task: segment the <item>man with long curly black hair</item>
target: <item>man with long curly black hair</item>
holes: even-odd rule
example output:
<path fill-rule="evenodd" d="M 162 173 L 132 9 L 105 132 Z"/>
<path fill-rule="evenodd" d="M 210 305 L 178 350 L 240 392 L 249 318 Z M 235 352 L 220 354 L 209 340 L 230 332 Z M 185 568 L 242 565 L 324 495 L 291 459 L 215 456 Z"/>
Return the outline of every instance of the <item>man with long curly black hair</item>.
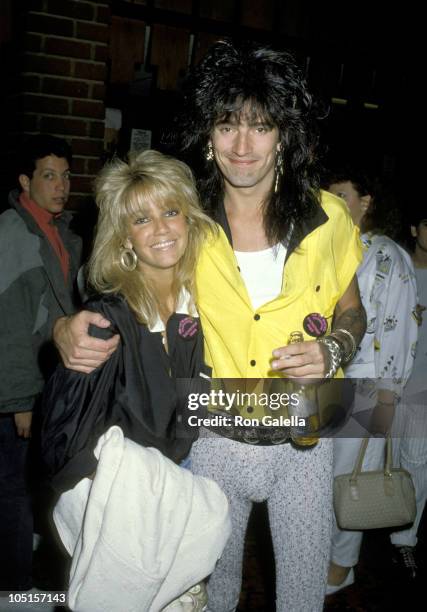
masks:
<path fill-rule="evenodd" d="M 184 108 L 176 124 L 182 150 L 191 154 L 195 165 L 204 160 L 198 176 L 202 203 L 223 228 L 204 247 L 196 272 L 198 305 L 205 335 L 206 359 L 218 379 L 261 379 L 288 377 L 329 378 L 340 373 L 340 364 L 351 359 L 367 326 L 355 276 L 361 257 L 359 238 L 342 200 L 319 191 L 315 152 L 317 141 L 315 106 L 297 66 L 289 54 L 250 44 L 220 42 L 213 46 L 190 79 L 186 88 Z M 233 440 L 210 431 L 193 445 L 193 470 L 216 480 L 229 497 L 234 531 L 208 584 L 210 611 L 229 612 L 237 608 L 240 592 L 244 539 L 252 502 L 267 500 L 276 561 L 277 611 L 314 612 L 323 608 L 329 554 L 332 511 L 332 441 L 323 439 L 310 449 L 301 449 L 265 431 L 242 429 Z M 86 312 L 71 322 L 58 322 L 56 339 L 67 366 L 88 372 L 114 349 L 114 340 L 108 344 L 89 339 L 81 329 L 92 319 Z M 252 416 L 253 406 L 244 406 L 242 416 Z M 289 336 L 303 340 L 286 346 Z"/>
<path fill-rule="evenodd" d="M 177 118 L 176 123 L 181 148 L 204 158 L 206 162 L 198 177 L 199 188 L 205 208 L 216 218 L 228 194 L 227 183 L 242 188 L 254 186 L 257 180 L 248 161 L 248 152 L 234 154 L 233 161 L 245 159 L 243 168 L 235 166 L 231 177 L 229 164 L 221 163 L 220 155 L 215 156 L 217 164 L 211 163 L 218 147 L 212 148 L 212 141 L 230 120 L 235 124 L 242 120 L 254 126 L 259 133 L 272 133 L 277 142 L 273 157 L 276 184 L 267 181 L 268 199 L 264 198 L 261 218 L 267 244 L 275 244 L 285 240 L 293 223 L 293 242 L 303 235 L 302 225 L 317 213 L 320 200 L 315 151 L 318 137 L 316 114 L 317 108 L 291 56 L 284 52 L 277 52 L 248 43 L 236 44 L 221 42 L 214 45 L 187 81 L 184 110 Z M 271 168 L 257 169 L 257 174 L 268 174 Z"/>
<path fill-rule="evenodd" d="M 206 359 L 213 367 L 213 376 L 223 378 L 320 377 L 334 375 L 340 362 L 351 356 L 365 330 L 365 319 L 354 274 L 361 258 L 358 236 L 342 203 L 320 191 L 316 169 L 316 106 L 291 55 L 249 43 L 220 42 L 213 46 L 189 79 L 184 94 L 184 109 L 176 123 L 181 148 L 192 156 L 194 165 L 203 160 L 198 175 L 202 203 L 223 228 L 218 238 L 204 248 L 197 270 L 198 303 L 205 335 Z M 246 435 L 232 440 L 210 432 L 192 446 L 192 470 L 217 481 L 230 499 L 234 531 L 208 585 L 209 611 L 229 612 L 237 608 L 240 592 L 244 538 L 252 502 L 267 500 L 276 563 L 277 610 L 313 612 L 323 607 L 330 543 L 332 462 L 330 440 L 324 440 L 309 450 L 262 440 Z M 301 332 L 306 341 L 283 347 L 294 330 Z M 244 417 L 255 417 L 254 407 L 240 410 Z M 314 341 L 322 333 L 326 343 Z"/>

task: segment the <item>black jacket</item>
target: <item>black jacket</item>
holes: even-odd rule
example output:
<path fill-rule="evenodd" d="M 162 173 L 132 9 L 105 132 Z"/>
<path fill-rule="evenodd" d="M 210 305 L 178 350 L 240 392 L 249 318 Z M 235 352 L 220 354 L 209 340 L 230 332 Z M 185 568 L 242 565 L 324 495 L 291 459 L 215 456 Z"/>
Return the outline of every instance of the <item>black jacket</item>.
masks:
<path fill-rule="evenodd" d="M 194 318 L 196 334 L 186 337 L 182 321 L 190 317 L 182 314 L 173 314 L 167 323 L 168 355 L 165 351 L 160 333 L 151 333 L 145 325 L 139 324 L 123 298 L 112 295 L 94 299 L 86 305 L 87 309 L 102 313 L 112 324 L 108 331 L 109 335 L 118 332 L 121 338 L 119 347 L 108 361 L 89 375 L 68 370 L 61 365 L 46 385 L 43 401 L 42 452 L 52 486 L 59 491 L 73 487 L 80 479 L 91 474 L 97 468 L 93 450 L 99 437 L 112 425 L 121 426 L 125 436 L 142 445 L 157 448 L 166 456 L 177 462 L 186 456 L 197 434 L 197 429 L 184 426 L 188 391 L 195 391 L 203 379 L 199 377 L 200 372 L 211 374 L 203 361 L 203 336 L 199 320 Z M 183 417 L 177 428 L 177 413 Z"/>

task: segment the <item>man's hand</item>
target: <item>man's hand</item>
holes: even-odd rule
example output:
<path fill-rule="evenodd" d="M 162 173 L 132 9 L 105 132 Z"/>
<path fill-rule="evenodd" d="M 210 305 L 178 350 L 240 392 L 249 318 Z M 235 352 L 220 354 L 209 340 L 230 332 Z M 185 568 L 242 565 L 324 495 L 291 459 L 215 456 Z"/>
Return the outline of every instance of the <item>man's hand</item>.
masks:
<path fill-rule="evenodd" d="M 273 350 L 272 369 L 280 372 L 287 377 L 298 378 L 324 378 L 331 365 L 329 351 L 324 345 L 315 341 L 306 341 Z M 344 329 L 350 332 L 357 346 L 363 337 L 366 329 L 366 314 L 361 302 L 357 280 L 355 275 L 349 286 L 335 306 L 333 329 Z M 347 340 L 346 335 L 343 335 L 343 343 L 346 344 Z M 346 353 L 350 351 L 351 345 Z"/>
<path fill-rule="evenodd" d="M 70 317 L 62 317 L 56 321 L 53 333 L 55 343 L 59 351 L 64 364 L 68 368 L 79 372 L 90 373 L 108 359 L 116 349 L 120 339 L 118 334 L 107 340 L 103 340 L 92 337 L 88 333 L 88 329 L 90 324 L 103 328 L 108 328 L 111 323 L 100 314 L 88 311 L 83 311 Z"/>
<path fill-rule="evenodd" d="M 32 411 L 22 412 L 14 413 L 14 419 L 17 432 L 17 436 L 27 439 L 31 437 Z"/>
<path fill-rule="evenodd" d="M 274 350 L 273 353 L 272 369 L 281 372 L 284 376 L 292 378 L 323 378 L 329 369 L 327 352 L 322 345 L 315 341 L 308 341 L 291 344 Z"/>

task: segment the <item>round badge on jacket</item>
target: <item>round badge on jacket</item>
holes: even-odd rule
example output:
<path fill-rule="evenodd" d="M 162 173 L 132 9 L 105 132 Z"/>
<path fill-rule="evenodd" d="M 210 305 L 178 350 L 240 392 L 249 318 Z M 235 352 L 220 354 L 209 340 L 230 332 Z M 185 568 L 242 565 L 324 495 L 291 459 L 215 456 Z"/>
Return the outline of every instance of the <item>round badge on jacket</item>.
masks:
<path fill-rule="evenodd" d="M 180 320 L 178 327 L 178 332 L 179 336 L 183 338 L 188 340 L 192 338 L 197 334 L 198 330 L 198 320 L 190 316 L 189 316 Z"/>
<path fill-rule="evenodd" d="M 326 333 L 328 326 L 327 319 L 318 313 L 310 313 L 304 318 L 303 323 L 303 327 L 306 333 L 310 336 L 317 338 L 322 336 Z"/>

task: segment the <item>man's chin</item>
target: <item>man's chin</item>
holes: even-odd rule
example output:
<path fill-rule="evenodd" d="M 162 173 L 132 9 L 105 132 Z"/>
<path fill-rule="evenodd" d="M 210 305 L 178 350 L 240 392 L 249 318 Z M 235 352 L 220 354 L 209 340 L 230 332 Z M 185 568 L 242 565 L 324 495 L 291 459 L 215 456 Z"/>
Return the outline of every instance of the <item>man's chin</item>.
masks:
<path fill-rule="evenodd" d="M 257 184 L 258 180 L 254 177 L 242 176 L 229 176 L 225 178 L 231 186 L 235 188 L 248 188 L 252 187 Z"/>
<path fill-rule="evenodd" d="M 52 204 L 48 209 L 51 214 L 57 214 L 61 213 L 64 209 L 65 205 L 65 202 L 61 203 Z"/>

